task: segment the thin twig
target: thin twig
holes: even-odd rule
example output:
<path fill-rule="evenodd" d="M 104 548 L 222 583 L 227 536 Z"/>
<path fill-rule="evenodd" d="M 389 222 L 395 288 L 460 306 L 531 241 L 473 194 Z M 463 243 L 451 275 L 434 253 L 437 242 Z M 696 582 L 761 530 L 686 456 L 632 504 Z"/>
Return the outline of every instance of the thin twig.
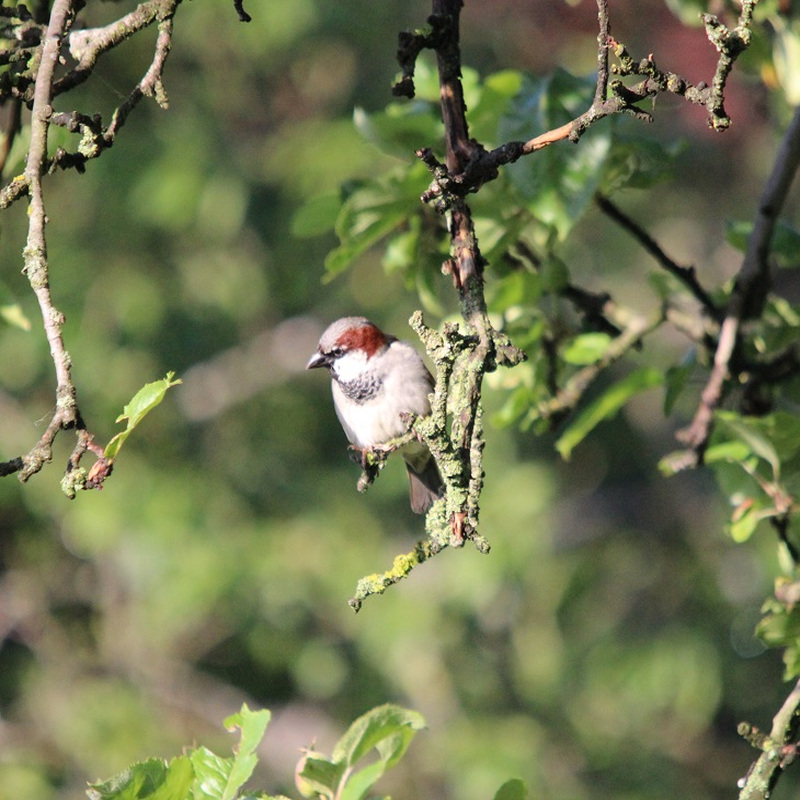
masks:
<path fill-rule="evenodd" d="M 597 57 L 598 72 L 594 100 L 594 105 L 599 105 L 607 100 L 609 73 L 608 45 L 610 38 L 610 21 L 607 0 L 597 0 L 598 10 L 598 35 L 597 40 L 598 44 Z"/>
<path fill-rule="evenodd" d="M 550 399 L 539 404 L 535 413 L 538 418 L 558 420 L 576 407 L 589 388 L 602 373 L 636 347 L 646 335 L 661 325 L 664 319 L 663 314 L 659 314 L 649 320 L 637 315 L 632 316 L 619 335 L 613 339 L 600 359 L 581 368 Z"/>
<path fill-rule="evenodd" d="M 61 94 L 86 81 L 92 73 L 100 56 L 111 50 L 124 41 L 155 22 L 173 16 L 176 8 L 181 0 L 146 0 L 129 13 L 102 28 L 87 29 L 71 32 L 68 38 L 70 54 L 79 62 L 76 66 L 55 82 L 53 89 L 54 96 Z"/>
<path fill-rule="evenodd" d="M 172 45 L 173 23 L 174 15 L 181 0 L 153 0 L 140 6 L 121 20 L 103 29 L 97 29 L 71 43 L 71 47 L 76 48 L 81 57 L 83 72 L 76 71 L 70 75 L 81 75 L 84 81 L 90 73 L 98 56 L 123 40 L 157 21 L 159 30 L 152 61 L 144 75 L 125 100 L 113 113 L 110 124 L 104 129 L 99 116 L 89 118 L 78 113 L 55 115 L 52 122 L 63 125 L 73 132 L 81 131 L 84 137 L 76 153 L 60 149 L 48 163 L 48 170 L 74 168 L 81 171 L 87 161 L 98 156 L 113 145 L 120 130 L 133 110 L 144 97 L 153 96 L 162 108 L 168 108 L 168 100 L 163 81 L 163 70 Z M 88 32 L 78 32 L 79 36 Z"/>
<path fill-rule="evenodd" d="M 612 219 L 637 240 L 641 245 L 662 267 L 685 285 L 691 293 L 702 305 L 705 311 L 716 321 L 720 321 L 720 311 L 708 293 L 700 284 L 696 276 L 696 269 L 692 266 L 688 267 L 680 265 L 673 259 L 669 257 L 660 245 L 636 222 L 622 211 L 618 206 L 602 195 L 597 194 L 595 199 L 598 206 L 608 217 Z"/>
<path fill-rule="evenodd" d="M 739 733 L 755 747 L 763 751 L 759 757 L 751 766 L 746 776 L 740 782 L 739 800 L 767 800 L 771 795 L 786 766 L 797 756 L 797 745 L 792 742 L 797 736 L 800 719 L 800 682 L 799 680 L 773 719 L 772 729 L 768 737 L 747 723 L 742 723 L 739 727 Z"/>
<path fill-rule="evenodd" d="M 712 429 L 713 415 L 724 395 L 732 358 L 737 345 L 742 320 L 761 313 L 771 282 L 771 271 L 769 256 L 776 222 L 785 202 L 789 189 L 800 164 L 800 106 L 796 111 L 780 145 L 772 171 L 766 182 L 759 201 L 758 210 L 743 261 L 735 282 L 721 329 L 713 366 L 709 379 L 702 393 L 699 405 L 691 424 L 677 433 L 677 438 L 688 445 L 690 449 L 682 460 L 682 466 L 693 466 L 700 463 Z"/>
<path fill-rule="evenodd" d="M 17 135 L 21 129 L 21 113 L 22 105 L 19 99 L 14 98 L 9 101 L 9 109 L 7 126 L 3 136 L 2 145 L 0 145 L 0 177 L 5 172 L 9 156 L 13 145 Z"/>

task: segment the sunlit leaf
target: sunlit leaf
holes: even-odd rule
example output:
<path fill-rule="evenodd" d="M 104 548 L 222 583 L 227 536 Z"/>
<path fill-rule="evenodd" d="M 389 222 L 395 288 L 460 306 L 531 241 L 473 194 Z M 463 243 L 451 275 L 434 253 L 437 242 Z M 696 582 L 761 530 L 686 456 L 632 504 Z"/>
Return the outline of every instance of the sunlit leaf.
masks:
<path fill-rule="evenodd" d="M 716 416 L 719 422 L 734 436 L 749 447 L 752 452 L 769 463 L 772 469 L 773 475 L 777 480 L 780 474 L 780 459 L 774 445 L 765 434 L 764 427 L 760 420 L 751 419 L 728 412 L 718 412 Z"/>
<path fill-rule="evenodd" d="M 348 730 L 336 744 L 332 756 L 334 762 L 352 766 L 363 756 L 383 740 L 400 732 L 406 733 L 411 737 L 416 732 L 425 728 L 425 722 L 420 713 L 389 704 L 372 709 L 352 723 Z"/>
<path fill-rule="evenodd" d="M 30 331 L 31 327 L 31 322 L 25 314 L 10 289 L 2 282 L 0 282 L 0 319 L 4 320 L 7 324 L 25 331 Z"/>
<path fill-rule="evenodd" d="M 563 240 L 591 204 L 601 181 L 603 166 L 611 150 L 611 126 L 596 126 L 587 132 L 578 147 L 566 142 L 545 148 L 533 158 L 523 159 L 507 167 L 511 182 L 523 193 L 529 208 L 538 219 L 552 227 Z M 591 103 L 595 86 L 594 78 L 580 78 L 560 69 L 548 76 L 535 79 L 527 78 L 498 127 L 502 141 L 516 140 L 523 141 L 567 123 L 585 111 Z"/>
<path fill-rule="evenodd" d="M 167 391 L 172 387 L 183 383 L 180 379 L 174 380 L 174 372 L 169 372 L 164 379 L 147 384 L 139 390 L 124 408 L 122 413 L 117 417 L 116 422 L 127 421 L 127 428 L 113 437 L 105 448 L 104 455 L 106 459 L 113 460 L 128 437 L 146 415 L 162 402 Z"/>
<path fill-rule="evenodd" d="M 323 755 L 313 752 L 308 752 L 301 760 L 295 779 L 298 790 L 306 797 L 312 797 L 318 795 L 324 797 L 333 798 L 337 791 L 344 773 L 347 768 L 345 764 L 334 763 Z"/>
<path fill-rule="evenodd" d="M 25 331 L 31 331 L 31 323 L 29 319 L 24 313 L 20 305 L 15 303 L 11 304 L 0 305 L 0 316 L 7 324 Z"/>
<path fill-rule="evenodd" d="M 333 277 L 349 267 L 356 258 L 397 228 L 412 216 L 420 211 L 420 196 L 429 184 L 429 174 L 422 164 L 416 164 L 411 168 L 396 171 L 378 180 L 368 182 L 355 190 L 344 203 L 337 219 L 336 228 L 341 244 L 327 255 L 325 266 L 329 277 Z"/>
<path fill-rule="evenodd" d="M 250 777 L 257 762 L 256 750 L 263 738 L 270 719 L 270 712 L 266 710 L 251 711 L 244 703 L 240 712 L 227 718 L 224 723 L 227 730 L 240 729 L 240 744 L 234 748 L 235 756 L 228 780 L 223 800 L 232 800 L 240 789 Z"/>
<path fill-rule="evenodd" d="M 758 508 L 752 507 L 730 522 L 728 528 L 731 538 L 738 543 L 742 543 L 748 540 L 755 531 L 758 525 L 764 518 L 764 514 Z"/>
<path fill-rule="evenodd" d="M 362 108 L 356 108 L 353 115 L 354 124 L 363 137 L 383 152 L 408 160 L 413 158 L 416 151 L 422 147 L 436 148 L 443 139 L 444 131 L 438 105 L 416 99 L 411 102 L 389 104 L 383 111 L 369 114 Z"/>
<path fill-rule="evenodd" d="M 310 199 L 296 211 L 292 219 L 291 228 L 293 235 L 302 238 L 316 236 L 333 230 L 342 205 L 342 197 L 338 192 L 319 195 Z"/>
<path fill-rule="evenodd" d="M 598 332 L 581 334 L 573 338 L 567 343 L 562 352 L 562 356 L 565 362 L 574 365 L 588 365 L 599 360 L 607 350 L 612 340 L 609 334 Z"/>
<path fill-rule="evenodd" d="M 709 464 L 719 461 L 727 461 L 735 463 L 742 463 L 751 453 L 751 448 L 742 441 L 735 440 L 720 443 L 709 446 L 706 450 L 703 457 L 704 463 Z"/>
<path fill-rule="evenodd" d="M 498 122 L 507 111 L 513 99 L 521 90 L 524 78 L 521 72 L 514 70 L 505 70 L 487 76 L 480 86 L 475 99 L 467 98 L 469 113 L 470 133 L 487 148 L 494 147 L 500 144 L 498 133 Z"/>
<path fill-rule="evenodd" d="M 769 19 L 775 30 L 773 53 L 773 61 L 775 70 L 789 105 L 794 106 L 800 103 L 800 24 L 795 20 L 788 20 L 780 16 L 776 15 Z"/>
<path fill-rule="evenodd" d="M 663 374 L 655 368 L 641 368 L 611 386 L 598 398 L 582 411 L 556 442 L 556 449 L 565 460 L 569 459 L 573 450 L 598 424 L 614 416 L 634 395 L 663 383 Z"/>
<path fill-rule="evenodd" d="M 186 756 L 179 756 L 167 764 L 161 759 L 152 759 L 137 763 L 115 777 L 103 782 L 90 784 L 87 793 L 91 800 L 184 800 L 188 798 L 194 775 L 190 759 Z"/>

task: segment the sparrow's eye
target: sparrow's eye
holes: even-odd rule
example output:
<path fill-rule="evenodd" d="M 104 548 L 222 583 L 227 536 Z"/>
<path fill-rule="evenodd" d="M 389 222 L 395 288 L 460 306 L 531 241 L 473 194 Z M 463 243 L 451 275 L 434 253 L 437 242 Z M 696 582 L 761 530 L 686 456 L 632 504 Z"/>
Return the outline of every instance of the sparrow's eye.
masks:
<path fill-rule="evenodd" d="M 330 349 L 329 355 L 334 358 L 338 358 L 344 354 L 345 350 L 341 347 L 334 347 Z"/>

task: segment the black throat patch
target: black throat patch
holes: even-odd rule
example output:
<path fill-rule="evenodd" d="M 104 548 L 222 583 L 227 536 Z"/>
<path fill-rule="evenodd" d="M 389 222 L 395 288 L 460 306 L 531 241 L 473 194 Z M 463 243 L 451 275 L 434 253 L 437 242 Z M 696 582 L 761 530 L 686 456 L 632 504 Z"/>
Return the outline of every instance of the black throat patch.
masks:
<path fill-rule="evenodd" d="M 351 381 L 342 381 L 334 372 L 333 376 L 345 396 L 350 400 L 356 403 L 361 404 L 371 401 L 380 393 L 382 382 L 378 377 L 371 373 L 366 373 Z"/>

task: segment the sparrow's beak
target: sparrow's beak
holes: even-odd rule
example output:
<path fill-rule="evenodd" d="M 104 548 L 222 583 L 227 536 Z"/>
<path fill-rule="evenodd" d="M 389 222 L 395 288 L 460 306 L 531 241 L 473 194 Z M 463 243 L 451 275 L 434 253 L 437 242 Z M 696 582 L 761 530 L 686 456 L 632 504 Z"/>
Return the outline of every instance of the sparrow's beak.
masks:
<path fill-rule="evenodd" d="M 323 367 L 330 367 L 331 363 L 329 355 L 318 352 L 311 357 L 306 366 L 306 369 L 311 369 Z"/>

